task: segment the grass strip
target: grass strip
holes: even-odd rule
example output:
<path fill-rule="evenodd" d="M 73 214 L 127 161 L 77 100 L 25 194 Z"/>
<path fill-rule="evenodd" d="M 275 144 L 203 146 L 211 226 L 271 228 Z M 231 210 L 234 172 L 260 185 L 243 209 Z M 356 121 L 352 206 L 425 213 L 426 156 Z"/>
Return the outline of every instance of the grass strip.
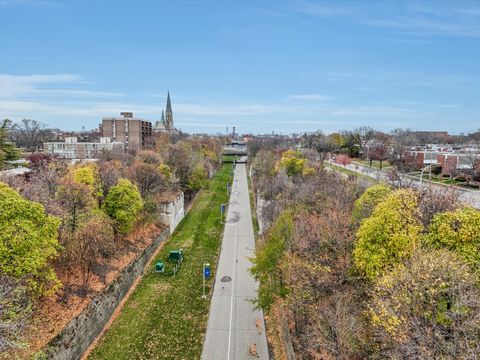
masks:
<path fill-rule="evenodd" d="M 209 182 L 208 187 L 200 193 L 193 206 L 156 257 L 167 265 L 166 274 L 157 274 L 153 268 L 146 269 L 144 276 L 125 304 L 121 312 L 91 354 L 88 359 L 200 359 L 204 336 L 207 324 L 212 280 L 207 281 L 207 299 L 202 299 L 202 273 L 203 263 L 207 262 L 211 264 L 212 275 L 215 273 L 224 225 L 220 222 L 220 204 L 229 202 L 226 190 L 226 184 L 230 177 L 231 166 L 223 165 Z M 177 275 L 171 275 L 172 264 L 168 260 L 169 250 L 184 248 L 184 260 Z"/>

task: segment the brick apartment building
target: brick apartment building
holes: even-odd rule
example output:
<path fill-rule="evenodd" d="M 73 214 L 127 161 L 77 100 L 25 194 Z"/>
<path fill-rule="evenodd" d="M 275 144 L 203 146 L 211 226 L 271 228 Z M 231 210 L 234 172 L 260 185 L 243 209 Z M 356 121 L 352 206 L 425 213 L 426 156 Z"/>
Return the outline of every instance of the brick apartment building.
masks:
<path fill-rule="evenodd" d="M 468 152 L 429 151 L 423 150 L 407 151 L 405 154 L 405 164 L 413 168 L 420 169 L 431 164 L 436 165 L 441 167 L 441 174 L 448 175 L 452 175 L 459 172 L 472 170 L 473 168 L 476 172 L 480 172 L 480 153 Z"/>
<path fill-rule="evenodd" d="M 100 126 L 100 131 L 103 137 L 107 137 L 111 138 L 113 142 L 120 142 L 125 144 L 125 151 L 138 151 L 143 149 L 152 145 L 152 123 L 142 119 L 133 117 L 133 113 L 129 112 L 122 112 L 120 117 L 104 117 Z"/>

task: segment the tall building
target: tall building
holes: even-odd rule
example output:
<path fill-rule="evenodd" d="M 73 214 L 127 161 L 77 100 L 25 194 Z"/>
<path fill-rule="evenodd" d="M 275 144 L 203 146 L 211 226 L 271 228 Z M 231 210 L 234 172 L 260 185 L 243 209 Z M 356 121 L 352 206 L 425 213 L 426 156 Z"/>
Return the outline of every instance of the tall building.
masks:
<path fill-rule="evenodd" d="M 173 117 L 170 95 L 168 91 L 167 98 L 166 109 L 162 111 L 161 120 L 156 122 L 153 130 L 156 132 L 166 132 L 170 133 L 175 132 L 177 131 L 174 126 Z"/>
<path fill-rule="evenodd" d="M 133 113 L 129 112 L 121 112 L 122 117 L 104 117 L 100 126 L 102 137 L 110 137 L 113 142 L 121 142 L 125 144 L 125 151 L 137 151 L 150 146 L 152 143 L 152 126 L 151 122 L 138 118 L 133 117 Z"/>

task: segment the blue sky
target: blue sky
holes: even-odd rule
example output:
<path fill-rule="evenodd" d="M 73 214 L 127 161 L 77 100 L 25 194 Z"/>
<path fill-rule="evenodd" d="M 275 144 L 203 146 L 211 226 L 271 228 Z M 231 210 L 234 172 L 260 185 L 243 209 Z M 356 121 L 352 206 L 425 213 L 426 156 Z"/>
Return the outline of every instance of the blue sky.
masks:
<path fill-rule="evenodd" d="M 176 127 L 189 132 L 225 132 L 225 126 L 235 126 L 239 132 L 268 133 L 285 133 L 321 130 L 328 132 L 365 125 L 386 131 L 399 127 L 421 130 L 447 130 L 451 133 L 470 132 L 480 127 L 480 1 L 416 1 L 226 1 L 26 0 L 0 0 L 0 117 L 13 119 L 32 118 L 63 129 L 95 128 L 104 116 L 113 116 L 125 110 L 152 121 L 158 120 L 170 88 Z"/>

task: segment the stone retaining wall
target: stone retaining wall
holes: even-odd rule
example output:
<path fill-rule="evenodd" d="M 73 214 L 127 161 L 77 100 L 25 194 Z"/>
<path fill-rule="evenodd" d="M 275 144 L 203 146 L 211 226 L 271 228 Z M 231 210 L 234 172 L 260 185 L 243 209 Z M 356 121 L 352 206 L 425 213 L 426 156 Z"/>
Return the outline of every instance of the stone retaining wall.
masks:
<path fill-rule="evenodd" d="M 185 215 L 184 204 L 184 193 L 180 192 L 172 201 L 159 204 L 160 220 L 169 227 L 170 235 L 175 229 L 178 224 L 182 220 Z"/>
<path fill-rule="evenodd" d="M 94 339 L 99 335 L 119 304 L 133 284 L 136 279 L 142 274 L 147 263 L 158 247 L 170 234 L 170 229 L 165 229 L 160 236 L 155 239 L 150 246 L 146 248 L 143 252 L 124 269 L 120 272 L 112 283 L 98 295 L 94 297 L 90 304 L 75 318 L 69 322 L 59 334 L 48 344 L 44 350 L 48 359 L 63 360 L 75 360 L 80 359 Z"/>

